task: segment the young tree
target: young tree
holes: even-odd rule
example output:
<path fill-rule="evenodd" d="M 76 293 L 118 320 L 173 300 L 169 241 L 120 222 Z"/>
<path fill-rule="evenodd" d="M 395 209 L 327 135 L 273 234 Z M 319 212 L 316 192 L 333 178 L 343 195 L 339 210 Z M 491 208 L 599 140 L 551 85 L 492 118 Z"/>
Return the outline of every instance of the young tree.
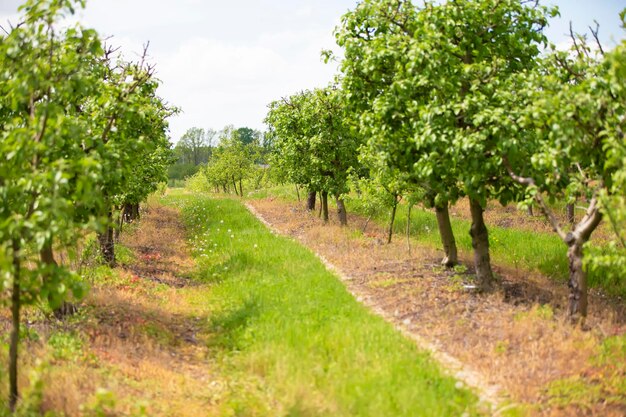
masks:
<path fill-rule="evenodd" d="M 102 206 L 103 200 L 98 188 L 98 182 L 104 174 L 102 161 L 97 154 L 85 151 L 98 133 L 85 103 L 101 98 L 102 81 L 98 70 L 103 50 L 96 31 L 75 26 L 62 31 L 56 25 L 63 16 L 73 13 L 74 1 L 49 0 L 45 1 L 28 1 L 21 7 L 23 22 L 0 37 L 0 150 L 0 167 L 0 287 L 10 293 L 12 324 L 9 369 L 10 381 L 9 404 L 13 410 L 18 399 L 17 366 L 21 306 L 43 300 L 49 301 L 52 307 L 58 306 L 70 294 L 80 297 L 84 289 L 81 283 L 69 270 L 53 262 L 52 245 L 69 246 L 86 230 L 98 225 L 102 221 L 91 208 Z"/>
<path fill-rule="evenodd" d="M 624 61 L 624 44 L 605 57 L 595 54 L 582 38 L 573 36 L 573 51 L 553 53 L 546 58 L 544 66 L 538 71 L 528 74 L 520 85 L 520 94 L 512 102 L 510 114 L 518 114 L 519 128 L 532 134 L 526 134 L 523 143 L 510 143 L 510 147 L 504 150 L 504 159 L 512 178 L 526 187 L 528 198 L 534 200 L 559 236 L 568 247 L 569 273 L 569 313 L 574 322 L 587 316 L 587 276 L 584 262 L 586 244 L 606 213 L 612 226 L 616 227 L 616 239 L 620 241 L 620 215 L 623 202 L 624 148 L 624 82 L 622 77 Z M 553 200 L 559 197 L 568 199 L 583 195 L 588 204 L 585 216 L 568 230 L 561 224 L 547 200 Z M 614 243 L 596 262 L 588 257 L 591 266 L 598 268 L 606 261 L 617 260 L 616 266 L 620 265 L 620 251 Z"/>
<path fill-rule="evenodd" d="M 261 138 L 261 134 L 260 132 L 247 127 L 242 127 L 237 129 L 233 132 L 233 136 L 239 141 L 245 145 L 250 145 L 254 143 L 259 143 Z"/>
<path fill-rule="evenodd" d="M 114 63 L 110 59 L 105 60 L 104 83 L 106 88 L 102 89 L 102 95 L 109 104 L 100 111 L 97 103 L 90 103 L 94 108 L 94 123 L 102 128 L 102 133 L 92 145 L 91 150 L 100 154 L 107 175 L 101 179 L 99 186 L 105 202 L 99 213 L 107 217 L 107 224 L 98 234 L 101 252 L 104 262 L 110 266 L 115 266 L 115 244 L 114 235 L 115 225 L 114 216 L 116 208 L 123 203 L 123 195 L 129 191 L 128 185 L 142 177 L 133 177 L 138 165 L 147 163 L 147 156 L 160 149 L 169 149 L 166 118 L 177 110 L 166 106 L 156 92 L 159 83 L 154 77 L 154 68 L 145 61 L 147 46 L 141 59 L 138 63 L 128 63 L 119 59 Z M 140 183 L 137 187 L 149 189 L 149 183 Z M 158 169 L 165 175 L 166 165 L 159 165 Z"/>
<path fill-rule="evenodd" d="M 370 0 L 360 4 L 356 11 L 345 16 L 342 28 L 338 33 L 339 44 L 344 47 L 346 58 L 343 65 L 344 85 L 352 101 L 361 101 L 361 125 L 367 129 L 371 148 L 385 159 L 387 164 L 407 174 L 410 181 L 423 190 L 426 203 L 438 207 L 438 219 L 450 221 L 445 212 L 449 204 L 464 194 L 469 197 L 472 216 L 471 234 L 477 276 L 481 289 L 490 290 L 495 283 L 490 264 L 488 232 L 482 215 L 488 200 L 496 199 L 504 204 L 516 198 L 520 188 L 508 177 L 496 152 L 499 141 L 503 139 L 498 125 L 489 114 L 497 108 L 499 94 L 506 81 L 515 74 L 534 67 L 540 44 L 546 40 L 541 30 L 550 11 L 532 2 L 513 0 L 448 1 L 442 4 L 426 3 L 418 10 L 409 1 L 393 0 Z"/>
<path fill-rule="evenodd" d="M 334 86 L 301 93 L 287 100 L 271 103 L 266 122 L 277 136 L 274 142 L 275 152 L 275 163 L 281 165 L 292 181 L 306 188 L 311 192 L 320 191 L 322 199 L 323 220 L 328 221 L 328 210 L 327 197 L 329 193 L 336 198 L 339 222 L 343 225 L 347 225 L 347 215 L 342 195 L 348 191 L 348 173 L 359 165 L 357 151 L 360 144 L 360 138 L 351 128 L 351 117 L 345 106 L 345 99 L 340 90 Z"/>
<path fill-rule="evenodd" d="M 147 142 L 141 134 L 153 134 L 164 125 L 164 113 L 155 94 L 156 82 L 149 82 L 151 71 L 142 64 L 111 66 L 111 50 L 105 51 L 96 32 L 76 26 L 60 29 L 58 22 L 83 3 L 69 0 L 31 1 L 22 5 L 23 22 L 0 37 L 0 151 L 4 157 L 0 162 L 0 258 L 0 287 L 11 295 L 12 326 L 10 349 L 10 407 L 14 409 L 18 398 L 17 379 L 17 364 L 21 306 L 46 299 L 54 309 L 71 293 L 79 298 L 84 290 L 81 281 L 64 266 L 55 262 L 53 248 L 62 247 L 71 250 L 75 241 L 87 231 L 102 230 L 110 223 L 110 211 L 115 197 L 125 191 L 122 185 L 138 163 L 134 159 Z"/>
<path fill-rule="evenodd" d="M 186 131 L 180 139 L 176 146 L 182 158 L 182 163 L 191 163 L 196 166 L 207 162 L 209 155 L 212 142 L 216 132 L 210 129 L 205 130 L 197 127 L 192 127 Z"/>

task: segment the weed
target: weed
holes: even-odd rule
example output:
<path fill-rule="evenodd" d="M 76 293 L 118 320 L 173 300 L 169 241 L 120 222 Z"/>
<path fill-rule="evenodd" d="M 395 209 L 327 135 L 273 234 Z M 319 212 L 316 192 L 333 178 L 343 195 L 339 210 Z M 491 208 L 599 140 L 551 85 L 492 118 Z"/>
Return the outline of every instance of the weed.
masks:
<path fill-rule="evenodd" d="M 468 269 L 465 265 L 459 264 L 453 267 L 454 272 L 455 272 L 458 274 L 463 274 L 467 273 Z"/>
<path fill-rule="evenodd" d="M 544 305 L 535 305 L 531 310 L 517 313 L 514 317 L 514 321 L 533 320 L 552 320 L 554 317 L 554 310 L 550 305 L 546 304 Z"/>
<path fill-rule="evenodd" d="M 52 349 L 52 354 L 55 359 L 60 360 L 71 361 L 79 359 L 83 353 L 83 342 L 77 334 L 69 332 L 62 332 L 58 331 L 50 335 L 47 342 Z"/>
<path fill-rule="evenodd" d="M 494 348 L 494 352 L 500 355 L 504 354 L 508 351 L 510 343 L 508 340 L 502 340 L 497 342 Z"/>
<path fill-rule="evenodd" d="M 397 285 L 405 283 L 411 281 L 408 279 L 391 278 L 387 279 L 373 282 L 369 284 L 370 287 L 375 288 L 388 288 Z"/>

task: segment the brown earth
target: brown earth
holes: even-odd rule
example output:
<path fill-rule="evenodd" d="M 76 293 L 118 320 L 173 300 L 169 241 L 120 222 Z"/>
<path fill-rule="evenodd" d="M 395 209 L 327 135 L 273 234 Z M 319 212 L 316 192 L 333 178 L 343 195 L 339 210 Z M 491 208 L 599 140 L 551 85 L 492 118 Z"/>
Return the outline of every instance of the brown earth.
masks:
<path fill-rule="evenodd" d="M 626 384 L 626 352 L 618 350 L 615 356 L 604 362 L 597 360 L 603 340 L 610 336 L 626 334 L 623 304 L 600 297 L 591 297 L 592 312 L 585 329 L 573 327 L 566 318 L 563 308 L 567 295 L 567 289 L 536 273 L 495 266 L 494 271 L 504 278 L 500 287 L 494 294 L 482 295 L 471 290 L 472 278 L 469 254 L 462 254 L 464 267 L 448 270 L 438 266 L 442 253 L 413 243 L 410 254 L 405 239 L 396 239 L 389 245 L 385 244 L 385 230 L 372 224 L 366 236 L 359 232 L 366 219 L 350 215 L 350 227 L 342 228 L 333 220 L 327 225 L 299 205 L 271 199 L 249 201 L 256 212 L 279 232 L 297 239 L 337 267 L 355 296 L 400 328 L 439 351 L 460 361 L 465 369 L 478 374 L 482 388 L 495 388 L 501 403 L 494 413 L 499 414 L 509 403 L 520 404 L 533 416 L 626 416 L 626 399 L 623 395 Z"/>
<path fill-rule="evenodd" d="M 26 311 L 32 318 L 27 324 L 39 333 L 41 340 L 26 343 L 22 353 L 21 391 L 26 395 L 29 376 L 26 370 L 37 368 L 35 358 L 42 358 L 49 364 L 40 372 L 43 383 L 43 411 L 52 410 L 68 416 L 101 415 L 192 416 L 217 414 L 216 406 L 224 388 L 212 368 L 207 345 L 207 314 L 200 303 L 191 304 L 184 292 L 194 284 L 187 278 L 193 267 L 177 211 L 172 208 L 153 204 L 142 216 L 140 227 L 122 235 L 122 243 L 133 251 L 133 260 L 99 277 L 94 277 L 89 295 L 79 306 L 79 313 L 62 321 Z M 73 335 L 73 340 L 80 340 L 82 347 L 59 356 L 58 352 L 64 348 L 50 348 L 50 337 L 59 333 Z M 0 324 L 8 332 L 9 321 L 4 318 Z M 88 412 L 101 409 L 104 414 Z"/>

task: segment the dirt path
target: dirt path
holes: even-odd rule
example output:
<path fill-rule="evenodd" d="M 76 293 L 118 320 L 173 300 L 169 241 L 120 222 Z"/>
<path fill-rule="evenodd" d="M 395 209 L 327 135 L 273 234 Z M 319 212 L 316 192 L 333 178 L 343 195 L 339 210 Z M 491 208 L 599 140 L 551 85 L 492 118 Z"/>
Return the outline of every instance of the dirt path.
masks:
<path fill-rule="evenodd" d="M 604 385 L 606 379 L 624 374 L 624 366 L 615 374 L 605 375 L 609 366 L 599 365 L 591 360 L 599 351 L 601 341 L 608 335 L 623 333 L 625 329 L 616 321 L 611 308 L 597 300 L 590 331 L 575 329 L 567 323 L 560 308 L 565 296 L 565 289 L 541 277 L 501 268 L 494 269 L 505 278 L 501 290 L 491 295 L 479 295 L 467 290 L 465 284 L 470 282 L 470 272 L 467 267 L 448 272 L 438 265 L 439 255 L 436 251 L 414 245 L 410 256 L 404 239 L 398 239 L 390 245 L 383 245 L 384 230 L 377 229 L 365 236 L 356 228 L 341 228 L 334 224 L 326 225 L 299 206 L 269 199 L 250 201 L 251 210 L 280 233 L 296 238 L 337 268 L 347 286 L 358 299 L 391 322 L 422 346 L 436 352 L 435 356 L 460 379 L 480 389 L 483 398 L 502 404 L 509 402 L 524 404 L 532 415 L 549 416 L 587 415 L 600 416 L 623 416 L 626 411 L 626 400 L 617 398 L 608 401 L 612 388 Z M 589 399 L 584 390 L 581 399 L 568 391 L 571 382 L 575 388 L 581 385 L 601 394 Z M 352 216 L 352 225 L 363 220 Z"/>

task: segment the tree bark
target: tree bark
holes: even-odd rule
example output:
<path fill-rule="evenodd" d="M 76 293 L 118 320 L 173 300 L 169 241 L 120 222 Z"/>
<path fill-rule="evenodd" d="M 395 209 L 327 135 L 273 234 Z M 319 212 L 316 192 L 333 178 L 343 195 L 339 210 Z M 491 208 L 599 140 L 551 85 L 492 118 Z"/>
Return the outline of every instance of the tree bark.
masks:
<path fill-rule="evenodd" d="M 132 203 L 125 203 L 123 206 L 122 218 L 125 223 L 130 223 L 138 217 L 138 204 L 136 205 Z"/>
<path fill-rule="evenodd" d="M 490 263 L 489 244 L 488 231 L 485 225 L 483 215 L 483 209 L 479 202 L 470 198 L 470 206 L 472 221 L 470 232 L 472 240 L 472 245 L 474 252 L 474 261 L 477 279 L 480 290 L 484 292 L 491 291 L 494 287 L 495 280 Z"/>
<path fill-rule="evenodd" d="M 446 204 L 440 207 L 435 207 L 437 223 L 445 255 L 441 263 L 448 268 L 455 266 L 458 262 L 457 248 L 450 220 L 448 204 Z"/>
<path fill-rule="evenodd" d="M 60 305 L 55 307 L 52 299 L 49 295 L 48 300 L 49 304 L 53 309 L 53 314 L 56 318 L 61 319 L 68 315 L 75 314 L 78 310 L 77 306 L 66 301 L 62 301 Z M 48 266 L 57 267 L 58 264 L 55 258 L 52 246 L 52 242 L 47 242 L 42 248 L 40 252 L 40 258 L 42 263 Z M 44 283 L 51 278 L 50 274 L 45 271 L 42 275 L 42 279 Z"/>
<path fill-rule="evenodd" d="M 365 232 L 370 221 L 371 221 L 372 215 L 370 215 L 366 220 L 362 228 L 362 233 L 366 233 Z"/>
<path fill-rule="evenodd" d="M 582 243 L 575 241 L 569 247 L 567 252 L 569 264 L 569 277 L 568 286 L 570 290 L 569 299 L 569 315 L 573 320 L 577 320 L 579 315 L 584 318 L 587 314 L 587 308 L 588 304 L 587 295 L 587 285 L 586 274 L 583 268 L 583 254 Z"/>
<path fill-rule="evenodd" d="M 242 179 L 240 179 L 239 182 L 239 192 L 241 197 L 243 197 Z"/>
<path fill-rule="evenodd" d="M 323 196 L 321 190 L 319 193 L 319 198 L 320 204 L 318 214 L 318 218 L 321 218 L 323 209 Z"/>
<path fill-rule="evenodd" d="M 568 246 L 569 279 L 568 284 L 570 290 L 568 314 L 573 322 L 584 321 L 588 312 L 587 275 L 583 267 L 583 249 L 586 242 L 590 239 L 591 235 L 600 223 L 602 219 L 602 214 L 597 205 L 597 198 L 594 197 L 586 214 L 582 220 L 576 225 L 573 232 L 567 233 L 563 240 Z"/>
<path fill-rule="evenodd" d="M 407 247 L 409 258 L 411 255 L 410 232 L 411 230 L 411 215 L 413 204 L 409 203 L 407 211 L 407 224 L 406 229 Z"/>
<path fill-rule="evenodd" d="M 232 182 L 234 189 L 234 191 L 237 196 L 239 195 L 238 192 L 237 185 L 235 180 L 233 176 Z"/>
<path fill-rule="evenodd" d="M 570 225 L 570 226 L 574 227 L 576 223 L 575 214 L 575 207 L 574 203 L 568 203 L 566 206 L 566 214 L 567 220 Z"/>
<path fill-rule="evenodd" d="M 309 191 L 307 199 L 307 210 L 312 211 L 316 210 L 315 209 L 316 203 L 316 191 Z"/>
<path fill-rule="evenodd" d="M 395 200 L 395 201 L 392 208 L 391 217 L 388 229 L 388 235 L 387 244 L 389 244 L 392 242 L 393 230 L 393 226 L 395 222 L 396 213 L 397 209 L 398 201 L 397 202 L 397 197 L 396 195 Z"/>
<path fill-rule="evenodd" d="M 295 184 L 295 190 L 296 188 L 298 202 L 301 202 L 301 196 L 300 198 L 299 188 L 297 184 Z"/>
<path fill-rule="evenodd" d="M 10 339 L 9 364 L 9 378 L 10 382 L 9 403 L 10 410 L 14 413 L 19 395 L 18 390 L 18 351 L 20 327 L 20 317 L 21 301 L 20 286 L 21 264 L 19 256 L 20 246 L 18 240 L 13 240 L 13 282 L 11 302 L 12 324 L 12 329 Z"/>
<path fill-rule="evenodd" d="M 583 321 L 587 315 L 587 286 L 586 273 L 583 268 L 583 247 L 602 220 L 603 215 L 598 206 L 599 202 L 597 194 L 603 185 L 602 183 L 595 191 L 585 215 L 578 224 L 572 227 L 572 232 L 566 233 L 562 228 L 557 218 L 545 201 L 541 193 L 535 193 L 535 199 L 543 214 L 557 234 L 568 247 L 569 278 L 568 285 L 570 290 L 568 311 L 570 318 L 573 322 Z M 535 186 L 534 178 L 526 178 L 515 174 L 510 166 L 506 166 L 510 176 L 519 183 L 526 186 Z M 506 158 L 504 163 L 508 165 Z"/>
<path fill-rule="evenodd" d="M 328 192 L 324 190 L 321 194 L 322 200 L 322 218 L 326 224 L 329 220 L 328 201 Z"/>
<path fill-rule="evenodd" d="M 125 222 L 124 217 L 123 206 L 119 211 L 119 217 L 116 222 L 116 224 L 114 236 L 115 242 L 119 242 L 121 233 L 122 233 L 123 226 Z"/>
<path fill-rule="evenodd" d="M 338 197 L 337 196 L 336 201 L 338 218 L 341 226 L 347 226 L 348 222 L 346 209 L 345 206 L 343 199 L 342 199 Z"/>
<path fill-rule="evenodd" d="M 109 208 L 108 217 L 108 221 L 105 229 L 103 233 L 98 233 L 98 238 L 100 245 L 100 251 L 103 258 L 105 264 L 110 267 L 115 267 L 116 262 L 115 259 L 115 246 L 113 230 L 112 223 L 112 212 Z"/>

